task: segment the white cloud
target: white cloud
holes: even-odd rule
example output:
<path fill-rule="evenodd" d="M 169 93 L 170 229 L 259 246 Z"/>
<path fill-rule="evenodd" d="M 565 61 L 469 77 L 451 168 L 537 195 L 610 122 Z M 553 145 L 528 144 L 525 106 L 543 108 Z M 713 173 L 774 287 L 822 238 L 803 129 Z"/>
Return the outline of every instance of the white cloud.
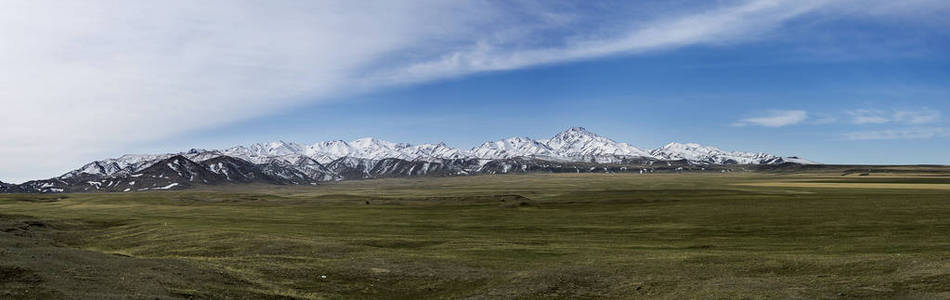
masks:
<path fill-rule="evenodd" d="M 860 109 L 846 112 L 851 116 L 852 123 L 861 125 L 866 124 L 872 124 L 897 123 L 918 125 L 923 124 L 934 123 L 940 120 L 941 115 L 939 111 L 930 109 L 908 110 L 896 110 L 892 111 L 868 109 Z"/>
<path fill-rule="evenodd" d="M 852 122 L 855 124 L 879 124 L 886 123 L 891 121 L 890 116 L 886 112 L 879 110 L 875 110 L 862 109 L 858 110 L 847 111 L 852 118 Z"/>
<path fill-rule="evenodd" d="M 735 123 L 734 126 L 747 126 L 752 125 L 768 127 L 780 127 L 798 124 L 804 121 L 808 118 L 808 112 L 801 110 L 775 110 L 767 113 L 762 116 L 760 116 L 743 119 Z"/>
<path fill-rule="evenodd" d="M 895 129 L 872 131 L 867 131 L 853 132 L 845 134 L 845 138 L 851 140 L 883 140 L 906 139 L 926 139 L 942 137 L 950 137 L 950 128 L 921 128 Z"/>
<path fill-rule="evenodd" d="M 799 16 L 820 11 L 858 12 L 888 5 L 889 1 L 773 0 L 724 1 L 699 5 L 699 9 L 672 3 L 654 10 L 662 14 L 635 14 L 643 9 L 634 5 L 608 19 L 584 15 L 567 3 L 532 1 L 515 2 L 414 0 L 318 1 L 194 1 L 176 0 L 155 2 L 98 0 L 78 1 L 33 1 L 6 1 L 0 13 L 0 99 L 0 133 L 5 143 L 0 149 L 0 180 L 15 181 L 54 176 L 87 160 L 117 155 L 116 149 L 285 110 L 296 105 L 388 86 L 442 79 L 477 72 L 506 70 L 613 55 L 631 54 L 699 44 L 720 44 L 755 39 Z M 902 7 L 945 7 L 946 2 L 917 0 L 903 3 Z M 909 11 L 905 9 L 886 9 L 879 14 Z"/>
<path fill-rule="evenodd" d="M 941 115 L 939 111 L 928 109 L 922 109 L 924 110 L 912 111 L 896 111 L 894 114 L 894 120 L 897 122 L 909 124 L 923 124 L 934 123 L 940 120 Z"/>
<path fill-rule="evenodd" d="M 822 125 L 833 124 L 839 121 L 836 117 L 826 114 L 818 114 L 810 123 L 810 124 L 815 125 Z"/>

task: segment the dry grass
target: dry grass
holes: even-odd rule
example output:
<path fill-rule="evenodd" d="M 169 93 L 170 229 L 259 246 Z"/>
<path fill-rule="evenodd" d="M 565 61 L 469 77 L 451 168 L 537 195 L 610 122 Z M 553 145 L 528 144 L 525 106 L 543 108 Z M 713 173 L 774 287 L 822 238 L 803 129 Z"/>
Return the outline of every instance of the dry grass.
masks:
<path fill-rule="evenodd" d="M 660 175 L 570 174 L 391 179 L 343 182 L 313 187 L 246 186 L 212 187 L 189 191 L 122 194 L 71 194 L 52 199 L 41 195 L 0 195 L 0 209 L 10 229 L 34 219 L 52 225 L 21 235 L 0 231 L 0 270 L 18 279 L 0 285 L 0 298 L 35 298 L 21 290 L 41 291 L 50 297 L 94 298 L 98 296 L 296 298 L 637 298 L 831 298 L 843 296 L 882 298 L 950 298 L 950 199 L 944 189 L 873 188 L 880 185 L 919 186 L 938 185 L 921 176 L 847 176 L 827 172 L 812 174 L 666 174 Z M 50 253 L 43 258 L 31 258 L 31 253 Z M 806 184 L 801 186 L 770 186 L 762 184 Z"/>

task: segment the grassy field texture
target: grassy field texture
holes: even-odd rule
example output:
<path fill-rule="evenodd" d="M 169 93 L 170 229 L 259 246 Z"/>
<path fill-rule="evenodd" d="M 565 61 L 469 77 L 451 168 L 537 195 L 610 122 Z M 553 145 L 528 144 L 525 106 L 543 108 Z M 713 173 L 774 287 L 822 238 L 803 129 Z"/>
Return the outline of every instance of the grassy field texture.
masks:
<path fill-rule="evenodd" d="M 950 168 L 908 168 L 894 172 L 850 172 L 836 169 L 806 173 L 658 174 L 642 175 L 598 174 L 554 174 L 392 179 L 341 182 L 312 187 L 270 186 L 230 186 L 171 192 L 38 195 L 0 194 L 0 298 L 305 298 L 469 298 L 484 299 L 554 297 L 611 298 L 950 298 Z"/>

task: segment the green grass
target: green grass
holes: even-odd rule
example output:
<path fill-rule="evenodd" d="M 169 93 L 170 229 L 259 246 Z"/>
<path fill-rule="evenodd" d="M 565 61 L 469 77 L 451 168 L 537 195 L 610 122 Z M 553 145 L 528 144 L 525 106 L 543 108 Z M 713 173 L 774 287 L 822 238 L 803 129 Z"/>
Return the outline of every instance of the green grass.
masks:
<path fill-rule="evenodd" d="M 946 298 L 950 296 L 950 200 L 947 190 L 761 187 L 743 184 L 794 181 L 866 183 L 943 183 L 945 179 L 910 174 L 840 178 L 840 174 L 746 174 L 588 175 L 525 175 L 395 179 L 341 182 L 313 187 L 248 186 L 210 187 L 198 190 L 124 194 L 0 195 L 0 214 L 47 221 L 53 228 L 36 232 L 34 239 L 45 238 L 57 249 L 69 249 L 96 257 L 93 263 L 106 265 L 117 259 L 128 265 L 130 287 L 116 292 L 135 291 L 138 283 L 153 297 L 421 298 L 647 297 L 652 298 L 830 298 L 843 296 L 890 298 Z M 87 286 L 45 279 L 54 267 L 73 262 L 54 255 L 35 263 L 5 264 L 37 273 L 35 282 L 5 285 L 12 295 L 26 296 L 15 289 L 25 284 L 64 297 L 83 290 L 110 290 L 109 282 Z M 152 268 L 154 286 L 136 272 L 158 262 L 180 266 Z"/>

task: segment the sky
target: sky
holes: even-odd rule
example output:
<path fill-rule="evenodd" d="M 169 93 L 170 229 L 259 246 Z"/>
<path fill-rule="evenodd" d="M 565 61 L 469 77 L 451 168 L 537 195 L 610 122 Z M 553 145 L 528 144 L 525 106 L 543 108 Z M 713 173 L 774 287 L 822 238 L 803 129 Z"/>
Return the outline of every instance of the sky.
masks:
<path fill-rule="evenodd" d="M 950 164 L 950 17 L 950 2 L 943 0 L 846 0 L 588 1 L 520 0 L 504 1 L 373 0 L 361 1 L 88 1 L 0 0 L 0 180 L 14 183 L 57 176 L 90 161 L 132 153 L 161 153 L 281 140 L 305 143 L 370 136 L 398 142 L 421 143 L 443 142 L 466 149 L 490 140 L 514 136 L 546 138 L 570 127 L 581 126 L 605 136 L 647 149 L 675 141 L 713 145 L 725 149 L 799 156 L 824 163 L 907 164 Z"/>

